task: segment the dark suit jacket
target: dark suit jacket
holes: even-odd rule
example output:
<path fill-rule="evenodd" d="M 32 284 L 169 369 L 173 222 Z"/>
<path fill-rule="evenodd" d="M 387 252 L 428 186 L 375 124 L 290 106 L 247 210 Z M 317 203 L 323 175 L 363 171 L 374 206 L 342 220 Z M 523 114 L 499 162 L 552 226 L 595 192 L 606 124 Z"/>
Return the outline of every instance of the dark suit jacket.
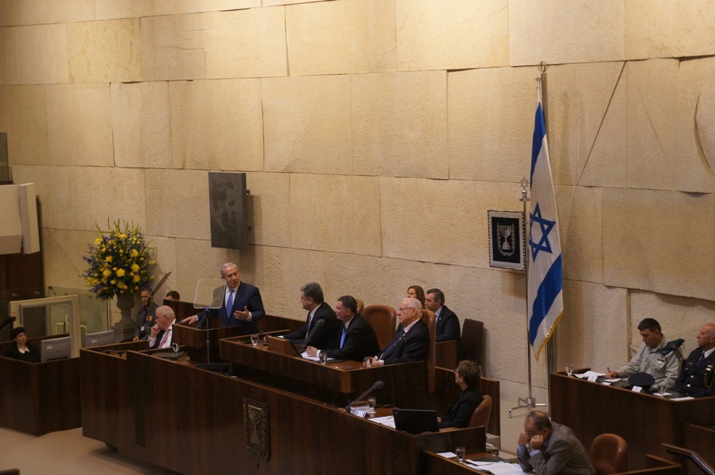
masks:
<path fill-rule="evenodd" d="M 344 325 L 341 323 L 338 333 L 337 341 L 335 345 L 336 349 L 326 351 L 328 357 L 332 358 L 349 360 L 362 361 L 365 356 L 374 356 L 378 354 L 380 350 L 375 331 L 369 323 L 359 315 L 354 315 L 347 328 L 344 344 L 342 348 L 339 347 Z"/>
<path fill-rule="evenodd" d="M 439 318 L 436 323 L 436 341 L 447 341 L 452 340 L 459 341 L 460 337 L 460 324 L 457 315 L 446 306 L 442 306 L 441 312 Z"/>
<path fill-rule="evenodd" d="M 678 379 L 672 390 L 694 397 L 715 396 L 715 351 L 701 361 L 699 361 L 700 357 L 703 353 L 703 349 L 698 347 L 691 352 Z M 709 382 L 710 387 L 706 387 Z"/>
<path fill-rule="evenodd" d="M 332 349 L 336 347 L 336 339 L 340 330 L 341 323 L 337 318 L 333 309 L 327 303 L 323 302 L 316 310 L 309 328 L 308 321 L 309 313 L 305 324 L 297 331 L 284 335 L 284 339 L 295 340 L 305 340 L 307 335 L 311 338 L 303 343 L 307 346 L 312 346 L 321 349 Z M 318 320 L 323 320 L 324 324 L 313 331 L 314 326 Z"/>
<path fill-rule="evenodd" d="M 13 344 L 9 349 L 7 349 L 3 355 L 7 357 L 32 363 L 40 363 L 40 355 L 39 351 L 29 344 L 26 344 L 26 346 L 30 351 L 23 354 L 19 352 L 17 344 Z"/>
<path fill-rule="evenodd" d="M 234 297 L 233 305 L 229 312 L 227 312 L 225 294 L 224 294 L 222 306 L 218 310 L 214 309 L 208 310 L 210 317 L 213 318 L 219 316 L 221 320 L 221 327 L 229 327 L 240 326 L 244 334 L 258 332 L 255 322 L 261 319 L 265 315 L 265 311 L 259 289 L 252 285 L 241 281 Z M 238 310 L 243 311 L 246 306 L 251 313 L 252 317 L 252 321 L 240 320 L 234 317 L 233 313 Z"/>
<path fill-rule="evenodd" d="M 404 330 L 401 324 L 397 328 L 394 339 L 382 354 L 381 357 L 385 364 L 390 364 L 401 363 L 425 360 L 429 347 L 429 331 L 425 323 L 420 318 L 405 336 L 400 340 Z M 389 347 L 395 342 L 397 342 L 394 348 Z"/>
<path fill-rule="evenodd" d="M 164 336 L 165 332 L 165 330 L 160 330 L 155 340 L 153 345 L 150 345 L 150 349 L 157 349 L 159 346 Z M 173 322 L 171 327 L 172 329 L 170 337 L 168 340 L 169 345 L 171 345 L 173 338 L 174 332 L 173 325 L 177 322 Z M 150 336 L 148 338 L 150 341 Z"/>
<path fill-rule="evenodd" d="M 149 330 L 155 323 L 155 313 L 158 305 L 152 301 L 149 306 L 141 306 L 136 317 L 136 327 L 134 336 L 144 339 L 148 336 Z"/>
<path fill-rule="evenodd" d="M 563 425 L 552 422 L 553 431 L 545 442 L 545 449 L 537 452 L 532 456 L 521 447 L 517 450 L 520 465 L 525 472 L 533 470 L 536 475 L 592 475 L 596 473 L 589 460 L 587 452 L 570 429 Z"/>
<path fill-rule="evenodd" d="M 459 396 L 455 402 L 448 408 L 446 413 L 439 424 L 440 428 L 452 427 L 463 428 L 467 427 L 470 419 L 474 411 L 484 398 L 479 387 L 467 387 Z"/>

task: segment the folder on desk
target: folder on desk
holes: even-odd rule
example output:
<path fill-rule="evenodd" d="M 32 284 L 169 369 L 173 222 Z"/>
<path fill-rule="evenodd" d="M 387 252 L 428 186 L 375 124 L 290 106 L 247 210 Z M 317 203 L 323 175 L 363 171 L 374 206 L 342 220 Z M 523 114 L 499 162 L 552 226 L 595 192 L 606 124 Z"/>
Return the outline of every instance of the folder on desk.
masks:
<path fill-rule="evenodd" d="M 436 412 L 435 410 L 409 409 L 393 409 L 393 415 L 396 429 L 406 431 L 412 434 L 420 434 L 424 432 L 435 432 L 439 431 Z"/>
<path fill-rule="evenodd" d="M 295 342 L 286 339 L 269 336 L 267 336 L 268 350 L 273 352 L 287 356 L 296 356 L 302 358 L 301 351 L 296 347 Z"/>

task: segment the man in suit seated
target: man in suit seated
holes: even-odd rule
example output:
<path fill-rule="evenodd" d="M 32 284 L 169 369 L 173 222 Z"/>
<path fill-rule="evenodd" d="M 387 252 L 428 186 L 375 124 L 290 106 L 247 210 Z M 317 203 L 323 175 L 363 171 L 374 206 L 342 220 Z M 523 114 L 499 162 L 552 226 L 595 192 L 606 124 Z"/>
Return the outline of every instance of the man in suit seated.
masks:
<path fill-rule="evenodd" d="M 206 310 L 209 318 L 220 317 L 222 327 L 240 326 L 244 334 L 257 332 L 256 321 L 261 319 L 265 315 L 265 311 L 259 289 L 253 285 L 240 281 L 240 271 L 235 263 L 225 263 L 221 269 L 221 277 L 226 282 L 222 305 L 218 310 L 214 309 Z M 199 315 L 193 315 L 182 320 L 181 323 L 195 324 L 199 319 Z"/>
<path fill-rule="evenodd" d="M 524 429 L 519 436 L 517 450 L 518 459 L 524 473 L 533 471 L 536 475 L 554 475 L 558 474 L 577 475 L 592 475 L 596 473 L 590 462 L 587 452 L 573 433 L 568 427 L 550 421 L 547 415 L 539 411 L 534 411 L 527 415 L 524 424 Z"/>
<path fill-rule="evenodd" d="M 324 302 L 324 295 L 321 286 L 315 282 L 311 282 L 301 287 L 301 294 L 300 299 L 303 309 L 308 311 L 306 322 L 299 330 L 282 336 L 286 339 L 300 341 L 305 346 L 312 346 L 317 348 L 330 349 L 335 348 L 338 335 L 340 328 L 340 323 L 337 319 L 334 311 L 328 304 Z M 318 324 L 321 320 L 324 323 Z"/>
<path fill-rule="evenodd" d="M 672 390 L 694 397 L 715 396 L 715 324 L 706 324 L 701 329 L 699 333 L 696 337 L 698 347 L 691 352 L 681 373 Z"/>
<path fill-rule="evenodd" d="M 445 299 L 444 293 L 436 288 L 428 289 L 425 299 L 425 307 L 435 313 L 436 322 L 436 342 L 454 340 L 459 341 L 460 337 L 460 324 L 456 314 L 444 305 Z"/>
<path fill-rule="evenodd" d="M 335 309 L 335 315 L 342 323 L 342 328 L 338 336 L 336 349 L 323 350 L 327 357 L 336 359 L 362 361 L 365 356 L 374 355 L 379 352 L 379 346 L 375 332 L 371 325 L 357 313 L 357 303 L 355 298 L 351 296 L 343 296 L 338 299 Z M 318 356 L 322 350 L 310 345 L 306 350 L 309 356 Z"/>
<path fill-rule="evenodd" d="M 402 363 L 425 360 L 428 352 L 430 340 L 429 330 L 421 318 L 422 314 L 421 302 L 414 298 L 403 298 L 397 310 L 397 315 L 400 322 L 392 341 L 379 356 L 374 357 L 369 363 L 374 366 L 380 366 L 388 364 Z"/>
<path fill-rule="evenodd" d="M 161 349 L 171 347 L 173 334 L 173 325 L 175 322 L 175 314 L 172 308 L 168 306 L 161 306 L 156 309 L 156 324 L 150 328 L 149 343 L 150 349 Z"/>

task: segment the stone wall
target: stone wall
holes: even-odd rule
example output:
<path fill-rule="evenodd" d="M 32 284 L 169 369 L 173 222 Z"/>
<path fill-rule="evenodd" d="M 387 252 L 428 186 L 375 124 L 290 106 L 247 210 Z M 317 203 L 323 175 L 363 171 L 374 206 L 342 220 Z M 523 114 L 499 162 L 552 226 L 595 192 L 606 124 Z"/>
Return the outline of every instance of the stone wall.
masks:
<path fill-rule="evenodd" d="M 702 0 L 606 0 L 347 0 L 303 2 L 299 0 L 148 1 L 144 0 L 6 0 L 0 3 L 0 130 L 8 132 L 10 160 L 16 182 L 36 182 L 43 207 L 43 238 L 47 285 L 82 288 L 83 254 L 94 237 L 94 225 L 121 218 L 141 225 L 157 250 L 157 276 L 172 270 L 167 286 L 191 298 L 197 279 L 216 276 L 221 262 L 240 262 L 244 279 L 261 287 L 268 312 L 302 320 L 298 286 L 313 279 L 323 284 L 329 303 L 347 292 L 369 303 L 397 304 L 409 285 L 439 286 L 460 318 L 482 319 L 486 326 L 486 374 L 501 379 L 504 397 L 525 396 L 526 372 L 524 274 L 489 268 L 486 210 L 521 210 L 519 181 L 529 172 L 537 64 L 548 61 L 547 119 L 565 265 L 565 314 L 555 339 L 559 367 L 567 361 L 600 369 L 621 365 L 640 342 L 635 326 L 645 315 L 659 318 L 667 338 L 683 336 L 689 352 L 701 323 L 715 320 L 715 229 L 715 3 Z M 248 172 L 253 246 L 241 252 L 210 248 L 207 171 Z M 545 359 L 534 366 L 535 397 L 544 400 Z"/>

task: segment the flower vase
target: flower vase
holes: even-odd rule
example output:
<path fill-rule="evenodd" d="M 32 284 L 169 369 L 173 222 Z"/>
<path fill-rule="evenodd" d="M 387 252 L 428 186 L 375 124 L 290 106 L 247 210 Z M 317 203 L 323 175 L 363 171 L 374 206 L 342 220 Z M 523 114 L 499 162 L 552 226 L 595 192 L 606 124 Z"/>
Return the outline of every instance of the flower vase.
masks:
<path fill-rule="evenodd" d="M 120 321 L 116 323 L 114 328 L 118 341 L 122 341 L 133 336 L 135 329 L 135 323 L 131 316 L 131 311 L 134 305 L 134 294 L 117 294 L 117 307 L 120 309 L 121 317 Z"/>

